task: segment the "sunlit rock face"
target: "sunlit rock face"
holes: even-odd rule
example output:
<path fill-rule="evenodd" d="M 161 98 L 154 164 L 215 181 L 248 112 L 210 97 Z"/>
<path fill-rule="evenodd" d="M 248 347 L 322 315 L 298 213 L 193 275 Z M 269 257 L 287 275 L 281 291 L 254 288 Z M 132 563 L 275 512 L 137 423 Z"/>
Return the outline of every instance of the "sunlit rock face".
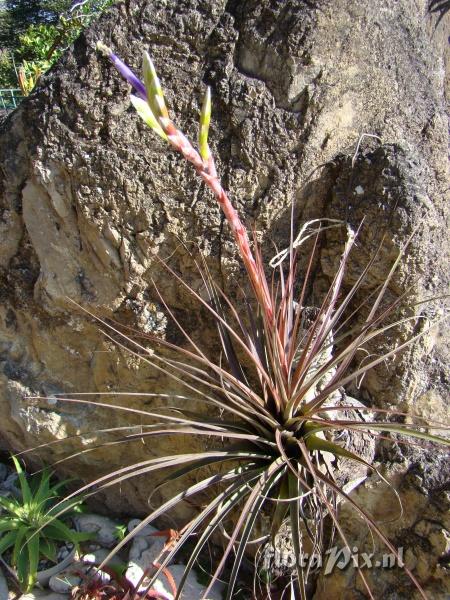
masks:
<path fill-rule="evenodd" d="M 130 108 L 129 90 L 108 61 L 94 50 L 100 39 L 138 71 L 143 49 L 150 50 L 164 85 L 172 115 L 192 140 L 197 136 L 197 116 L 205 86 L 211 85 L 213 98 L 212 146 L 224 184 L 246 223 L 259 233 L 267 259 L 288 242 L 290 203 L 295 202 L 296 229 L 308 220 L 323 217 L 346 220 L 355 230 L 364 217 L 364 226 L 347 272 L 345 286 L 351 285 L 386 233 L 384 244 L 355 305 L 359 305 L 384 279 L 400 247 L 416 232 L 387 296 L 393 301 L 411 287 L 401 304 L 402 315 L 422 314 L 441 319 L 440 303 L 414 304 L 448 291 L 448 225 L 445 93 L 445 18 L 436 29 L 423 0 L 335 0 L 331 1 L 221 0 L 130 0 L 120 3 L 84 34 L 43 79 L 37 90 L 0 125 L 0 415 L 0 434 L 3 446 L 20 450 L 86 431 L 81 445 L 75 438 L 34 452 L 33 460 L 52 462 L 111 438 L 95 433 L 97 429 L 141 423 L 141 416 L 57 400 L 55 393 L 110 392 L 94 400 L 141 409 L 164 404 L 164 397 L 112 396 L 113 391 L 193 395 L 179 384 L 104 337 L 95 321 L 72 302 L 102 318 L 110 318 L 144 333 L 156 333 L 186 346 L 186 341 L 173 326 L 159 293 L 188 332 L 217 357 L 218 341 L 208 316 L 166 271 L 160 260 L 166 260 L 195 290 L 202 291 L 202 281 L 193 261 L 200 250 L 213 274 L 237 298 L 243 275 L 230 235 L 214 199 L 189 166 L 150 132 Z M 425 419 L 447 420 L 448 412 L 444 391 L 448 383 L 446 340 L 443 325 L 394 361 L 380 366 L 349 392 L 363 402 L 417 412 Z M 158 454 L 194 449 L 201 442 L 188 438 L 183 448 L 170 437 L 104 447 L 60 464 L 59 469 L 85 479 Z M 345 229 L 331 229 L 323 235 L 317 254 L 315 283 L 310 292 L 309 305 L 318 303 L 336 268 L 345 239 Z M 155 479 L 141 476 L 102 496 L 102 505 L 117 512 L 145 513 Z M 439 559 L 443 552 L 440 534 L 424 525 L 417 534 L 428 541 L 427 568 L 422 567 L 424 585 L 440 594 Z M 418 514 L 434 488 L 425 481 L 414 489 L 413 518 L 397 527 L 416 532 L 420 518 L 444 525 L 443 502 L 434 503 L 432 516 Z M 379 453 L 385 467 L 406 472 L 413 461 L 410 450 L 398 448 L 397 454 Z M 406 326 L 370 350 L 379 352 L 407 338 L 412 329 Z M 351 577 L 336 576 L 333 590 L 357 589 Z M 197 507 L 187 502 L 177 515 L 181 521 Z M 170 485 L 149 500 L 153 505 L 170 492 Z M 29 395 L 42 395 L 50 399 L 30 402 Z M 390 582 L 380 570 L 380 580 Z"/>

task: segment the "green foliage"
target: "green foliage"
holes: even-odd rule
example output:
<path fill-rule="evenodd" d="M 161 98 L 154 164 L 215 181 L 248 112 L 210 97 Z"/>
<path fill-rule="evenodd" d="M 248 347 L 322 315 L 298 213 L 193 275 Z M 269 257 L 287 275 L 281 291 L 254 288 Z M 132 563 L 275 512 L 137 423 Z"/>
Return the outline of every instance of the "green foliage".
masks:
<path fill-rule="evenodd" d="M 20 36 L 20 44 L 16 52 L 16 59 L 20 61 L 19 74 L 18 78 L 20 87 L 24 95 L 28 95 L 34 87 L 42 73 L 46 72 L 61 53 L 61 49 L 57 49 L 57 41 L 59 34 L 57 25 L 51 25 L 39 24 L 37 25 L 30 25 L 26 32 Z"/>
<path fill-rule="evenodd" d="M 0 88 L 15 88 L 17 85 L 17 78 L 15 70 L 11 52 L 7 50 L 0 50 Z"/>
<path fill-rule="evenodd" d="M 61 15 L 56 25 L 56 29 L 52 47 L 49 49 L 48 58 L 52 58 L 54 62 L 59 55 L 77 38 L 84 28 L 88 27 L 99 15 L 110 7 L 116 0 L 87 0 L 85 3 L 81 4 L 70 11 Z"/>
<path fill-rule="evenodd" d="M 6 10 L 0 11 L 0 40 L 2 47 L 11 49 L 5 55 L 9 60 L 5 58 L 3 69 L 0 62 L 0 87 L 20 86 L 24 95 L 28 95 L 36 84 L 41 74 L 45 73 L 55 62 L 65 50 L 93 20 L 113 4 L 115 0 L 89 0 L 69 11 L 72 2 L 68 0 L 38 1 L 25 0 L 25 2 L 8 2 Z M 18 77 L 14 74 L 13 55 L 18 68 Z"/>
<path fill-rule="evenodd" d="M 0 8 L 0 47 L 5 48 L 14 49 L 18 47 L 20 35 L 26 32 L 29 26 L 42 23 L 47 24 L 56 23 L 61 13 L 70 7 L 72 0 L 6 0 L 2 8 Z"/>
<path fill-rule="evenodd" d="M 29 481 L 26 477 L 18 460 L 13 457 L 19 480 L 21 495 L 20 500 L 0 496 L 0 556 L 9 551 L 11 555 L 10 563 L 16 570 L 22 591 L 30 591 L 36 580 L 39 561 L 43 558 L 56 563 L 57 557 L 57 546 L 58 542 L 72 543 L 75 547 L 80 542 L 91 538 L 91 534 L 80 533 L 72 530 L 66 520 L 80 508 L 81 499 L 73 498 L 60 506 L 66 511 L 64 520 L 55 517 L 56 512 L 54 507 L 66 482 L 51 484 L 51 474 L 48 470 L 44 470 L 40 477 L 34 477 Z"/>
<path fill-rule="evenodd" d="M 54 25 L 38 24 L 32 25 L 27 29 L 25 33 L 19 36 L 20 44 L 16 55 L 19 60 L 38 61 L 48 60 L 48 56 L 58 34 L 58 27 Z"/>
<path fill-rule="evenodd" d="M 127 530 L 127 526 L 124 524 L 117 524 L 115 527 L 115 537 L 120 541 L 124 539 L 126 535 Z"/>

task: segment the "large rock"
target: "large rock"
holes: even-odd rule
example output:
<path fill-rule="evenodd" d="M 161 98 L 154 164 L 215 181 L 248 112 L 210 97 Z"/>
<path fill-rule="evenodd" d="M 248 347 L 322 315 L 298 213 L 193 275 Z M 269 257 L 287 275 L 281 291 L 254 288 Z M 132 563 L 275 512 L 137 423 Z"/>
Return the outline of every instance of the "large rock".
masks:
<path fill-rule="evenodd" d="M 429 598 L 441 599 L 448 597 L 448 555 L 450 551 L 450 497 L 448 489 L 449 467 L 444 468 L 445 458 L 442 454 L 414 457 L 414 451 L 410 457 L 410 466 L 405 474 L 405 461 L 384 458 L 386 463 L 380 466 L 398 493 L 397 498 L 393 490 L 373 476 L 353 494 L 353 498 L 369 511 L 391 541 L 403 564 L 412 571 Z M 422 597 L 414 587 L 399 561 L 377 536 L 372 537 L 348 505 L 344 505 L 340 516 L 351 550 L 345 554 L 342 542 L 336 537 L 334 548 L 324 558 L 313 596 L 314 600 L 360 598 L 366 591 L 354 563 L 360 566 L 376 598 L 387 598 L 403 600 Z M 355 555 L 354 561 L 349 554 Z"/>
<path fill-rule="evenodd" d="M 229 233 L 214 199 L 179 156 L 167 150 L 130 109 L 128 89 L 108 61 L 96 53 L 95 44 L 100 38 L 138 70 L 143 48 L 150 48 L 178 123 L 194 138 L 196 114 L 206 83 L 213 87 L 214 113 L 211 141 L 224 182 L 246 222 L 261 233 L 267 257 L 273 254 L 272 238 L 282 248 L 288 237 L 289 203 L 296 201 L 298 225 L 321 216 L 346 219 L 355 227 L 364 216 L 365 224 L 345 282 L 350 285 L 386 231 L 384 247 L 356 304 L 384 279 L 399 247 L 416 231 L 406 257 L 389 289 L 390 299 L 398 298 L 407 285 L 413 288 L 400 304 L 405 315 L 419 312 L 440 317 L 438 304 L 412 306 L 420 299 L 441 294 L 448 287 L 448 225 L 445 93 L 445 18 L 435 30 L 424 0 L 226 1 L 130 0 L 119 4 L 88 31 L 43 79 L 40 87 L 0 126 L 0 263 L 1 267 L 0 348 L 0 432 L 3 443 L 18 450 L 84 431 L 123 425 L 125 413 L 56 401 L 53 394 L 83 392 L 181 392 L 180 386 L 102 336 L 96 323 L 73 305 L 72 300 L 103 318 L 113 318 L 142 332 L 165 334 L 178 343 L 184 343 L 167 316 L 152 281 L 189 332 L 215 353 L 217 341 L 208 318 L 169 276 L 157 258 L 166 260 L 197 290 L 202 284 L 189 251 L 199 245 L 214 275 L 227 282 L 230 290 L 242 274 Z M 425 418 L 444 419 L 448 412 L 443 391 L 449 380 L 443 330 L 428 336 L 393 363 L 375 369 L 352 394 L 382 406 L 411 407 Z M 157 443 L 120 444 L 81 454 L 59 468 L 85 478 L 157 454 L 174 452 L 173 439 L 158 438 Z M 155 480 L 143 477 L 104 495 L 103 504 L 117 511 L 144 513 Z M 344 231 L 329 230 L 321 245 L 311 305 L 319 298 L 333 274 L 344 240 Z M 41 450 L 42 459 L 50 462 L 80 449 L 75 439 Z M 162 404 L 163 399 L 109 396 L 96 397 L 137 409 Z M 110 438 L 86 434 L 81 447 Z M 407 328 L 384 342 L 391 347 L 409 333 Z M 49 400 L 31 403 L 26 397 L 33 394 L 49 396 Z M 194 510 L 188 502 L 178 515 L 181 521 Z M 363 138 L 356 154 L 358 140 L 363 133 L 380 136 Z M 189 437 L 186 448 L 198 442 Z M 155 506 L 161 494 L 150 498 Z"/>

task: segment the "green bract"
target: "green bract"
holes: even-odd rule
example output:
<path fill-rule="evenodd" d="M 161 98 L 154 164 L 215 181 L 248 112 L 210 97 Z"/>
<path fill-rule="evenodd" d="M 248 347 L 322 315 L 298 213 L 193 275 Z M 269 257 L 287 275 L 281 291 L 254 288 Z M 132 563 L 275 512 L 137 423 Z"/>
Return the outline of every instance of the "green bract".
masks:
<path fill-rule="evenodd" d="M 209 86 L 206 91 L 202 107 L 200 118 L 199 146 L 201 158 L 206 162 L 207 162 L 209 158 L 208 135 L 211 115 L 211 94 Z"/>
<path fill-rule="evenodd" d="M 35 476 L 28 481 L 17 458 L 13 457 L 19 480 L 21 495 L 20 499 L 0 497 L 0 554 L 4 556 L 8 551 L 12 554 L 8 562 L 16 569 L 18 580 L 23 591 L 29 591 L 36 581 L 39 561 L 44 558 L 53 562 L 57 562 L 57 542 L 71 543 L 76 547 L 79 542 L 91 539 L 92 534 L 80 533 L 72 530 L 66 520 L 80 507 L 81 499 L 73 498 L 58 507 L 66 511 L 63 520 L 54 517 L 55 513 L 54 507 L 60 496 L 60 491 L 66 482 L 51 484 L 51 472 L 44 470 L 39 478 Z"/>

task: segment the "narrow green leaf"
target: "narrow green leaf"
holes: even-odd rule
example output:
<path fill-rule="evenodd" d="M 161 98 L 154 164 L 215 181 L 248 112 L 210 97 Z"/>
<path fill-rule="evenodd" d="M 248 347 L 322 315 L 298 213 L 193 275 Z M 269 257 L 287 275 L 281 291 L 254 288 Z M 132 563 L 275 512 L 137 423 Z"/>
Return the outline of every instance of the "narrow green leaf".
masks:
<path fill-rule="evenodd" d="M 378 430 L 392 432 L 406 436 L 408 436 L 443 445 L 448 446 L 450 445 L 450 439 L 444 438 L 443 437 L 419 431 L 402 425 L 389 423 L 366 423 L 362 422 L 360 423 L 356 422 L 351 425 L 352 428 L 362 428 L 368 430 Z"/>
<path fill-rule="evenodd" d="M 211 116 L 211 92 L 209 86 L 206 91 L 201 111 L 200 120 L 199 143 L 200 154 L 203 160 L 206 162 L 208 161 L 210 155 L 208 143 L 208 135 Z"/>
<path fill-rule="evenodd" d="M 72 530 L 58 519 L 54 519 L 50 524 L 45 526 L 42 531 L 45 536 L 51 539 L 61 541 L 73 541 L 76 534 L 81 536 L 81 534 Z"/>
<path fill-rule="evenodd" d="M 4 509 L 6 511 L 12 514 L 17 514 L 21 507 L 17 500 L 4 497 L 0 497 L 0 507 Z"/>
<path fill-rule="evenodd" d="M 40 544 L 40 553 L 46 558 L 51 561 L 56 563 L 57 557 L 57 551 L 56 544 L 52 541 L 48 539 L 41 539 Z"/>
<path fill-rule="evenodd" d="M 47 511 L 46 515 L 50 517 L 54 516 L 58 513 L 65 513 L 66 517 L 70 516 L 74 511 L 75 508 L 82 502 L 82 498 L 75 498 L 70 500 L 59 502 L 57 506 L 53 506 Z"/>
<path fill-rule="evenodd" d="M 50 482 L 51 474 L 47 469 L 42 473 L 38 488 L 34 494 L 33 499 L 38 505 L 43 504 L 48 501 L 49 497 L 52 497 L 53 493 L 50 490 Z"/>
<path fill-rule="evenodd" d="M 28 561 L 29 559 L 28 568 L 27 585 L 27 589 L 31 589 L 35 583 L 38 567 L 40 555 L 40 537 L 37 535 L 30 537 L 27 541 L 26 546 L 28 550 Z M 22 552 L 26 549 L 23 547 Z"/>
<path fill-rule="evenodd" d="M 143 71 L 145 87 L 146 87 L 148 101 L 151 108 L 152 113 L 157 117 L 169 118 L 168 112 L 166 107 L 162 88 L 153 63 L 148 53 L 144 51 L 143 62 Z"/>
<path fill-rule="evenodd" d="M 309 451 L 317 450 L 318 451 L 330 453 L 337 457 L 338 456 L 350 459 L 365 465 L 369 468 L 373 469 L 373 467 L 366 461 L 356 454 L 332 442 L 321 438 L 316 435 L 309 435 L 305 440 L 305 444 Z"/>
<path fill-rule="evenodd" d="M 25 553 L 26 555 L 26 550 L 22 543 L 25 539 L 27 535 L 31 533 L 27 526 L 22 526 L 15 532 L 15 537 L 14 546 L 12 552 L 12 562 L 17 565 L 19 561 L 21 553 Z"/>
<path fill-rule="evenodd" d="M 27 503 L 31 501 L 32 495 L 29 485 L 23 470 L 18 459 L 14 456 L 12 456 L 13 461 L 18 475 L 19 481 L 20 486 L 22 494 L 23 502 Z"/>
<path fill-rule="evenodd" d="M 9 517 L 0 516 L 0 533 L 6 532 L 12 530 L 18 529 L 19 525 L 20 527 L 21 522 L 20 520 L 15 518 Z"/>
<path fill-rule="evenodd" d="M 70 530 L 72 531 L 69 541 L 76 544 L 82 542 L 93 540 L 97 539 L 97 534 L 94 532 L 78 532 Z"/>
<path fill-rule="evenodd" d="M 26 547 L 22 547 L 18 555 L 17 560 L 15 563 L 18 578 L 22 591 L 29 592 L 32 587 L 29 582 L 29 561 L 27 552 Z"/>
<path fill-rule="evenodd" d="M 17 537 L 17 531 L 11 531 L 6 534 L 0 538 L 0 555 L 2 554 L 11 547 L 13 546 Z"/>

